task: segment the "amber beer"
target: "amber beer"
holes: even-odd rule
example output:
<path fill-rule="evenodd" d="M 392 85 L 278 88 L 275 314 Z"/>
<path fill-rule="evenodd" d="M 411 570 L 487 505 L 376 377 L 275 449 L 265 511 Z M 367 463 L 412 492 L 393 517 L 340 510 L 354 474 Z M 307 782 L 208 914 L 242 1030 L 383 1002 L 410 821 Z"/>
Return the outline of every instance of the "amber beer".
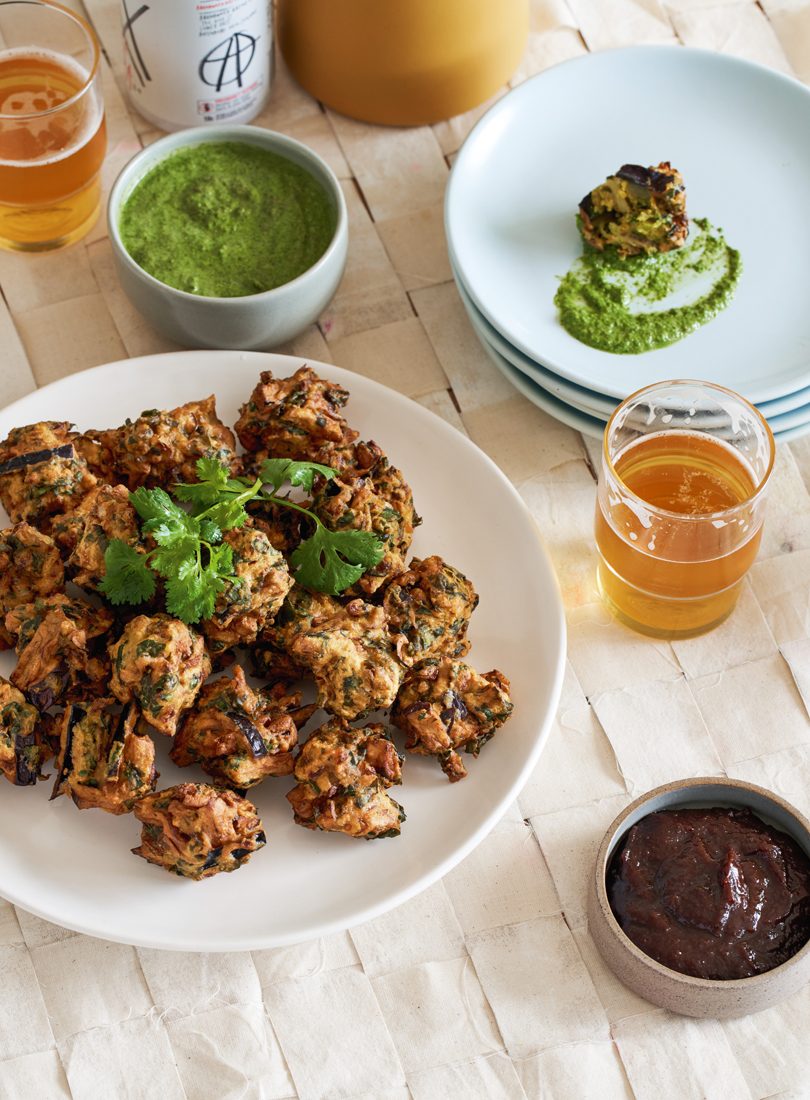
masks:
<path fill-rule="evenodd" d="M 97 73 L 97 49 L 88 29 L 76 17 L 54 5 L 34 5 L 59 18 L 70 19 L 89 39 L 85 66 L 73 57 L 37 46 L 0 50 L 0 248 L 34 251 L 60 247 L 82 237 L 92 227 L 100 208 L 100 170 L 106 150 L 106 131 Z M 0 12 L 14 5 L 0 3 Z"/>
<path fill-rule="evenodd" d="M 603 599 L 620 620 L 642 632 L 661 637 L 685 637 L 703 632 L 722 622 L 735 607 L 743 578 L 755 559 L 761 539 L 765 488 L 773 462 L 773 438 L 759 412 L 729 391 L 703 383 L 663 383 L 642 392 L 661 391 L 661 397 L 641 400 L 630 419 L 632 431 L 608 425 L 596 511 L 595 535 L 598 552 L 598 583 Z M 678 400 L 679 387 L 687 388 L 687 400 Z M 716 393 L 725 405 L 710 404 Z"/>

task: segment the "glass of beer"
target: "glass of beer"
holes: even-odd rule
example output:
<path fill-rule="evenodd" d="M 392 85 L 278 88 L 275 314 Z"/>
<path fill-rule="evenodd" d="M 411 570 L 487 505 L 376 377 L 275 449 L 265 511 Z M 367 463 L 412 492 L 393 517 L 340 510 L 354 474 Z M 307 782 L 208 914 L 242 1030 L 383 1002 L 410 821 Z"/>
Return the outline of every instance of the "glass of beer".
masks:
<path fill-rule="evenodd" d="M 100 81 L 100 52 L 97 40 L 87 23 L 72 11 L 48 0 L 0 0 L 0 248 L 34 252 L 61 247 L 82 237 L 93 225 L 100 210 L 100 170 L 106 149 L 106 133 Z"/>
<path fill-rule="evenodd" d="M 761 538 L 766 492 L 775 457 L 775 443 L 770 429 L 760 412 L 742 397 L 722 387 L 701 381 L 667 381 L 641 389 L 619 405 L 606 426 L 597 498 L 595 530 L 598 553 L 598 585 L 606 605 L 621 622 L 648 635 L 673 639 L 698 635 L 721 623 L 733 611 L 744 576 L 755 559 Z"/>

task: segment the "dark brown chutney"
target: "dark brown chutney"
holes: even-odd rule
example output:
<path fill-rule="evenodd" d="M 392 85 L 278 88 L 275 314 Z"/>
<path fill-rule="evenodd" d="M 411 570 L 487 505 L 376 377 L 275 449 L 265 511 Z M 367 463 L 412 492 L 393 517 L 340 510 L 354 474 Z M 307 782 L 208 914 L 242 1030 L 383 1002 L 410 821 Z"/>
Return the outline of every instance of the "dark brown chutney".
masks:
<path fill-rule="evenodd" d="M 650 814 L 633 825 L 617 846 L 608 868 L 606 883 L 611 908 L 624 933 L 647 955 L 675 971 L 705 979 L 723 980 L 744 978 L 770 970 L 792 957 L 810 938 L 810 859 L 793 838 L 763 822 L 748 809 L 715 808 L 664 810 Z"/>

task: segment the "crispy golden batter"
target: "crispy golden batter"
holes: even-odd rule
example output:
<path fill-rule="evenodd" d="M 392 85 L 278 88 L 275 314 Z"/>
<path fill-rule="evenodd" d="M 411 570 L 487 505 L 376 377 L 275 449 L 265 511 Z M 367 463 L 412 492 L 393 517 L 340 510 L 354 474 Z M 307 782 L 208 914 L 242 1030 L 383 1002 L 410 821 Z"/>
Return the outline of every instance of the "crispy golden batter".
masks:
<path fill-rule="evenodd" d="M 384 554 L 380 562 L 365 573 L 353 588 L 357 593 L 372 594 L 389 578 L 405 570 L 406 556 L 412 541 L 414 528 L 421 522 L 414 510 L 412 493 L 399 470 L 392 466 L 379 447 L 373 442 L 357 444 L 355 448 L 355 464 L 332 480 L 321 483 L 314 495 L 312 509 L 329 529 L 337 531 L 355 529 L 372 532 L 383 541 Z"/>
<path fill-rule="evenodd" d="M 181 621 L 163 614 L 152 616 L 138 615 L 127 623 L 120 638 L 109 646 L 112 667 L 111 690 L 121 703 L 137 702 L 147 723 L 168 736 L 174 736 L 180 716 L 191 707 L 211 669 L 211 663 L 202 636 Z"/>
<path fill-rule="evenodd" d="M 58 550 L 52 539 L 26 523 L 20 523 L 0 531 L 0 649 L 6 649 L 13 645 L 13 637 L 5 628 L 4 621 L 6 613 L 19 605 L 33 602 L 38 597 L 46 598 L 61 591 L 64 586 L 64 570 Z"/>
<path fill-rule="evenodd" d="M 267 843 L 261 822 L 252 803 L 230 790 L 218 790 L 206 784 L 184 783 L 144 797 L 134 807 L 135 816 L 143 823 L 141 845 L 132 851 L 146 860 L 182 877 L 200 879 L 235 870 L 248 861 L 252 853 Z"/>
<path fill-rule="evenodd" d="M 85 494 L 96 484 L 96 480 L 73 445 L 70 423 L 46 421 L 13 429 L 0 445 L 0 501 L 14 524 L 24 520 L 48 534 L 53 517 L 75 508 Z"/>
<path fill-rule="evenodd" d="M 297 758 L 294 773 L 299 784 L 286 795 L 294 810 L 296 822 L 308 828 L 345 833 L 350 836 L 369 839 L 399 835 L 405 815 L 401 806 L 385 792 L 388 787 L 401 783 L 401 759 L 382 724 L 370 724 L 358 730 L 337 719 L 332 719 L 313 733 L 303 746 Z"/>
<path fill-rule="evenodd" d="M 115 474 L 115 465 L 113 457 L 113 448 L 115 444 L 118 429 L 114 428 L 99 430 L 92 429 L 82 433 L 74 432 L 71 437 L 76 450 L 85 460 L 92 474 L 100 481 L 113 484 L 118 480 Z"/>
<path fill-rule="evenodd" d="M 59 749 L 57 759 L 57 774 L 51 799 L 68 792 L 79 809 L 98 808 L 116 815 L 131 812 L 136 802 L 154 789 L 158 774 L 155 768 L 155 746 L 148 734 L 138 731 L 139 713 L 132 703 L 120 716 L 109 709 L 111 698 L 101 698 L 88 702 L 72 704 L 64 711 L 59 723 Z"/>
<path fill-rule="evenodd" d="M 362 717 L 375 710 L 389 707 L 395 699 L 402 676 L 402 667 L 397 660 L 387 626 L 385 613 L 382 608 L 356 598 L 327 618 L 313 620 L 308 627 L 302 627 L 288 643 L 288 651 L 293 660 L 306 668 L 315 679 L 318 704 L 332 714 L 348 720 Z"/>
<path fill-rule="evenodd" d="M 579 208 L 580 227 L 584 240 L 599 252 L 610 246 L 615 247 L 620 257 L 664 252 L 681 247 L 688 237 L 688 222 L 684 184 L 681 174 L 666 161 L 648 168 L 627 163 L 582 199 Z"/>
<path fill-rule="evenodd" d="M 212 457 L 229 467 L 235 460 L 235 441 L 232 431 L 221 422 L 216 413 L 215 398 L 213 394 L 204 400 L 189 402 L 173 410 L 147 410 L 134 420 L 128 420 L 109 438 L 112 468 L 116 480 L 131 488 L 160 486 L 168 491 L 174 482 L 193 482 L 197 480 L 196 461 L 202 457 Z"/>
<path fill-rule="evenodd" d="M 384 590 L 383 604 L 400 662 L 410 666 L 428 657 L 438 656 L 461 657 L 469 651 L 470 644 L 466 637 L 469 620 L 478 603 L 478 596 L 469 580 L 459 571 L 434 555 L 423 560 L 413 558 L 407 571 L 393 578 Z"/>
<path fill-rule="evenodd" d="M 213 617 L 202 621 L 201 628 L 214 652 L 235 645 L 250 645 L 255 641 L 260 630 L 273 621 L 293 583 L 283 555 L 274 548 L 264 532 L 251 524 L 225 532 L 223 542 L 232 547 L 235 581 L 227 583 L 217 597 Z"/>
<path fill-rule="evenodd" d="M 44 736 L 44 730 L 38 710 L 27 702 L 23 694 L 8 681 L 0 676 L 0 770 L 7 780 L 14 785 L 34 785 L 41 774 L 41 767 L 51 754 Z"/>
<path fill-rule="evenodd" d="M 264 532 L 273 547 L 288 558 L 298 546 L 304 536 L 302 532 L 302 524 L 306 525 L 308 521 L 299 511 L 275 504 L 266 498 L 250 502 L 247 506 L 247 510 L 255 527 Z M 297 502 L 304 508 L 309 508 L 309 502 L 304 499 Z"/>
<path fill-rule="evenodd" d="M 54 704 L 102 694 L 109 675 L 109 665 L 98 641 L 110 628 L 114 618 L 106 609 L 94 607 L 84 601 L 57 594 L 46 599 L 37 599 L 31 603 L 16 607 L 6 615 L 5 627 L 14 638 L 18 661 L 11 675 L 11 682 L 26 694 L 29 700 L 42 711 Z"/>
<path fill-rule="evenodd" d="M 265 457 L 285 457 L 329 464 L 329 454 L 332 448 L 345 446 L 357 438 L 357 432 L 349 428 L 340 411 L 347 402 L 349 394 L 343 387 L 318 377 L 311 368 L 305 366 L 298 369 L 292 377 L 275 379 L 270 371 L 263 371 L 250 399 L 242 406 L 235 430 L 245 450 L 255 455 L 255 467 Z"/>
<path fill-rule="evenodd" d="M 288 690 L 287 685 L 277 684 L 274 693 L 255 693 L 247 683 L 242 668 L 238 664 L 231 666 L 230 675 L 204 685 L 192 711 L 185 716 L 172 745 L 171 758 L 180 767 L 196 763 L 219 783 L 239 789 L 248 789 L 271 775 L 290 775 L 293 770 L 293 750 L 298 738 L 298 725 L 303 725 L 313 712 L 315 707 L 301 708 L 301 693 Z"/>
<path fill-rule="evenodd" d="M 126 486 L 100 483 L 83 498 L 76 510 L 58 519 L 54 524 L 53 537 L 68 555 L 65 566 L 76 584 L 97 591 L 106 573 L 105 552 L 110 541 L 116 538 L 135 547 L 140 546 L 139 530 L 137 513 L 129 502 L 129 491 Z"/>
<path fill-rule="evenodd" d="M 300 678 L 306 674 L 306 669 L 290 655 L 290 646 L 295 638 L 309 630 L 313 623 L 325 620 L 340 612 L 341 604 L 333 597 L 325 594 L 313 592 L 294 583 L 274 621 L 263 630 L 259 641 L 251 650 L 255 674 L 269 681 Z"/>
<path fill-rule="evenodd" d="M 453 782 L 466 777 L 466 769 L 456 750 L 462 747 L 474 757 L 511 714 L 513 707 L 509 694 L 509 682 L 497 669 L 481 675 L 463 662 L 444 657 L 425 660 L 406 674 L 391 714 L 391 721 L 407 735 L 406 749 L 418 754 L 436 756 L 449 780 Z"/>

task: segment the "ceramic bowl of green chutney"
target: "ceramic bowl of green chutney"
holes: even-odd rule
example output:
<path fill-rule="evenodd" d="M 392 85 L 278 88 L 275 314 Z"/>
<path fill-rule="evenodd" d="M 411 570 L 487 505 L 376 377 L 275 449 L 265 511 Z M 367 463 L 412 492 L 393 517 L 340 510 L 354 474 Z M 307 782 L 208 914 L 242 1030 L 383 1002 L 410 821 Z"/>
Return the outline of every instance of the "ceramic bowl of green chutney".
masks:
<path fill-rule="evenodd" d="M 313 150 L 286 135 L 257 127 L 221 125 L 188 129 L 165 136 L 139 152 L 123 169 L 112 187 L 108 207 L 108 225 L 118 277 L 132 303 L 158 331 L 181 345 L 206 348 L 267 349 L 287 342 L 315 321 L 335 294 L 344 270 L 348 248 L 348 220 L 344 197 L 335 174 Z"/>

